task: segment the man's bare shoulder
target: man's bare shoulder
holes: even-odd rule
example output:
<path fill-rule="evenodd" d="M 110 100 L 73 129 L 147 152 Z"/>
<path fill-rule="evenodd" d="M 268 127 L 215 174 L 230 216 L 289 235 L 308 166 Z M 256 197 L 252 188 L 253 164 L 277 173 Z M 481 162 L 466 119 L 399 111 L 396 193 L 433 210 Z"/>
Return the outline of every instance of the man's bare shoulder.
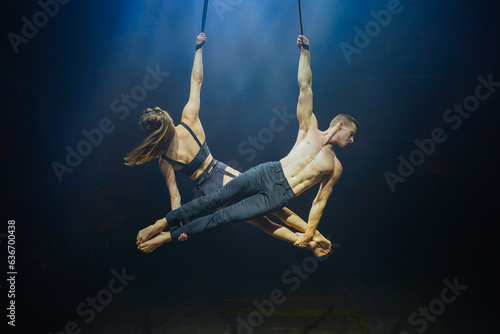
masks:
<path fill-rule="evenodd" d="M 335 154 L 334 163 L 334 167 L 332 172 L 331 177 L 335 183 L 339 180 L 341 176 L 343 171 L 343 167 L 340 161 Z"/>

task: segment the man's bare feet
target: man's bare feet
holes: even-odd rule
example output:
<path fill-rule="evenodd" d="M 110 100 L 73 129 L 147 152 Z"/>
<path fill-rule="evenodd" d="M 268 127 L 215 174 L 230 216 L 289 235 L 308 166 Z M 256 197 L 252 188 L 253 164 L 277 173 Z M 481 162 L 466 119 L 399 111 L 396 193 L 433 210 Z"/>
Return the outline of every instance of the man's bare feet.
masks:
<path fill-rule="evenodd" d="M 171 237 L 170 232 L 161 232 L 160 234 L 150 240 L 143 243 L 139 244 L 137 248 L 142 251 L 146 253 L 150 253 L 152 252 L 160 246 L 165 243 L 172 241 Z"/>
<path fill-rule="evenodd" d="M 321 247 L 314 241 L 310 241 L 308 245 L 305 247 L 314 253 L 315 257 L 319 257 L 318 258 L 328 255 L 329 251 L 326 250 Z"/>
<path fill-rule="evenodd" d="M 327 239 L 320 233 L 317 230 L 312 240 L 319 244 L 320 247 L 327 251 L 328 254 L 331 250 L 331 242 Z"/>
<path fill-rule="evenodd" d="M 157 221 L 153 224 L 139 231 L 139 232 L 136 239 L 136 244 L 138 245 L 144 242 L 145 242 L 154 236 L 158 234 L 168 225 L 166 219 L 164 218 Z"/>
<path fill-rule="evenodd" d="M 184 241 L 188 240 L 188 235 L 186 233 L 182 233 L 177 240 L 180 241 Z"/>

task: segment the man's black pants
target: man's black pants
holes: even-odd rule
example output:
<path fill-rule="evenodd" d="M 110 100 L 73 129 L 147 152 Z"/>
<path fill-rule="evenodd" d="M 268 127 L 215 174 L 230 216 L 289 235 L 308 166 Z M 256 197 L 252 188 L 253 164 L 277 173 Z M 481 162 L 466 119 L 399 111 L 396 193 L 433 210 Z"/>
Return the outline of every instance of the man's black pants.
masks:
<path fill-rule="evenodd" d="M 191 236 L 234 222 L 243 221 L 262 216 L 284 207 L 295 195 L 284 175 L 280 162 L 268 162 L 252 168 L 236 177 L 220 189 L 212 193 L 195 199 L 168 213 L 166 217 L 170 229 L 172 240 L 176 240 L 183 233 Z M 213 209 L 219 208 L 228 203 L 234 203 L 213 213 L 203 216 L 199 216 Z M 183 226 L 179 226 L 181 222 Z"/>

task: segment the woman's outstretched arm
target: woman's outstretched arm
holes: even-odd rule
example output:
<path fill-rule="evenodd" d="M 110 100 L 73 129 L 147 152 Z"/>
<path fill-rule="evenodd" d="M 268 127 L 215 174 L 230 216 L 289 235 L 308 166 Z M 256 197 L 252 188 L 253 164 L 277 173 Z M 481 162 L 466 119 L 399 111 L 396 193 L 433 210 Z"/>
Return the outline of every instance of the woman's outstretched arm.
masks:
<path fill-rule="evenodd" d="M 204 33 L 200 33 L 197 37 L 196 47 L 196 51 L 192 70 L 190 92 L 189 99 L 183 111 L 181 121 L 190 124 L 194 124 L 199 120 L 200 98 L 201 87 L 203 79 L 203 69 L 202 54 L 203 46 L 206 40 L 206 37 Z"/>
<path fill-rule="evenodd" d="M 166 161 L 160 157 L 159 162 L 159 167 L 162 174 L 165 179 L 166 183 L 168 189 L 171 202 L 171 210 L 175 210 L 181 206 L 181 197 L 176 183 L 176 179 L 174 170 L 170 164 Z"/>

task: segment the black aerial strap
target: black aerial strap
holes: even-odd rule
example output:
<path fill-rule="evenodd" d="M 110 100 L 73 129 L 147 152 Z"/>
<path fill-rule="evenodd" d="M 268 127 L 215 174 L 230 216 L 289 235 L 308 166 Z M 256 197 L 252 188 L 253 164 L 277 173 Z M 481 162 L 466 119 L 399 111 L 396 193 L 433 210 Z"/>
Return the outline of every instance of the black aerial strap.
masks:
<path fill-rule="evenodd" d="M 206 18 L 208 6 L 208 1 L 210 0 L 204 0 L 204 4 L 202 20 L 201 32 L 204 33 L 205 28 Z"/>
<path fill-rule="evenodd" d="M 304 34 L 303 29 L 302 17 L 301 4 L 301 0 L 298 0 L 299 10 L 300 27 L 300 34 L 302 35 Z"/>

